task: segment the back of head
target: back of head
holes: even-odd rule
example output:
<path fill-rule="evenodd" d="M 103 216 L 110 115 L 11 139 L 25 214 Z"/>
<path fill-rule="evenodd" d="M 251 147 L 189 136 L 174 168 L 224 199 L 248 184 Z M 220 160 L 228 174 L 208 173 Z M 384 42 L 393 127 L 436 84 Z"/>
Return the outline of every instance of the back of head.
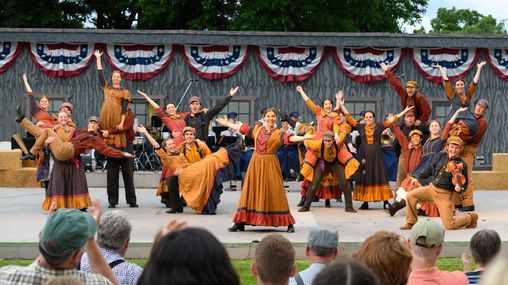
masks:
<path fill-rule="evenodd" d="M 119 251 L 125 244 L 130 238 L 132 227 L 126 212 L 119 210 L 115 210 L 113 211 L 109 211 L 103 214 L 101 217 L 98 229 L 97 230 L 97 244 L 101 247 L 109 249 L 115 251 Z"/>
<path fill-rule="evenodd" d="M 363 263 L 376 273 L 383 285 L 401 285 L 407 283 L 409 270 L 411 265 L 412 257 L 411 253 L 405 244 L 402 237 L 394 233 L 383 231 L 378 231 L 373 235 L 366 239 L 359 251 L 353 255 L 355 259 Z"/>
<path fill-rule="evenodd" d="M 435 252 L 440 248 L 444 241 L 444 237 L 445 231 L 442 225 L 430 219 L 421 219 L 412 227 L 410 235 L 410 239 L 413 246 L 412 251 L 415 255 L 422 258 L 433 257 Z"/>
<path fill-rule="evenodd" d="M 205 284 L 218 285 L 222 284 L 233 285 L 240 285 L 238 277 L 231 264 L 230 259 L 224 247 L 211 233 L 204 229 L 196 228 L 187 228 L 182 230 L 172 232 L 162 237 L 154 246 L 147 264 L 137 284 L 144 285 L 161 284 L 170 285 L 185 284 L 192 285 Z"/>
<path fill-rule="evenodd" d="M 73 277 L 69 276 L 60 276 L 51 279 L 44 284 L 45 285 L 84 285 L 84 283 L 77 279 Z"/>
<path fill-rule="evenodd" d="M 49 216 L 45 226 L 39 238 L 39 249 L 41 254 L 49 265 L 55 266 L 60 264 L 67 260 L 77 251 L 81 250 L 89 239 L 95 235 L 96 227 L 96 223 L 92 216 L 88 213 L 73 209 L 60 209 Z"/>
<path fill-rule="evenodd" d="M 279 234 L 271 234 L 262 239 L 256 248 L 255 253 L 255 263 L 259 279 L 266 283 L 271 283 L 275 284 L 287 281 L 291 275 L 291 272 L 294 267 L 295 259 L 295 251 L 291 243 L 286 238 Z"/>
<path fill-rule="evenodd" d="M 308 241 L 308 245 L 311 252 L 313 254 L 320 257 L 334 257 L 337 252 L 338 240 L 339 236 L 337 231 L 332 231 L 325 229 L 316 229 L 309 232 Z"/>
<path fill-rule="evenodd" d="M 494 230 L 488 229 L 484 229 L 475 233 L 472 237 L 470 241 L 470 247 L 473 258 L 477 264 L 484 266 L 486 265 L 497 256 L 500 251 L 501 247 L 501 240 L 499 234 Z"/>
<path fill-rule="evenodd" d="M 375 273 L 364 265 L 356 261 L 346 259 L 344 260 L 340 260 L 330 265 L 317 274 L 312 284 L 315 285 L 333 285 L 337 284 L 350 285 L 379 285 L 380 283 L 378 278 Z"/>
<path fill-rule="evenodd" d="M 508 285 L 508 257 L 501 255 L 491 262 L 491 263 L 482 274 L 480 280 L 479 285 Z"/>

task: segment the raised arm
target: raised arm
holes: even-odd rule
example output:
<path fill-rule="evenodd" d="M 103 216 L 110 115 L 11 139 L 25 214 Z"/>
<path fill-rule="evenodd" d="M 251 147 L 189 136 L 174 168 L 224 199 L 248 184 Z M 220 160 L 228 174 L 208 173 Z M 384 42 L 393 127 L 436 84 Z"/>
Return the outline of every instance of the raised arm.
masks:
<path fill-rule="evenodd" d="M 453 115 L 448 122 L 449 123 L 453 123 L 451 124 L 455 123 L 455 122 L 457 118 L 460 113 L 465 111 L 468 110 L 468 107 L 463 107 L 458 109 L 457 109 L 455 113 Z"/>
<path fill-rule="evenodd" d="M 139 90 L 137 90 L 137 92 L 140 96 L 144 97 L 145 100 L 155 109 L 161 108 L 160 107 L 160 106 L 148 96 L 149 95 Z"/>
<path fill-rule="evenodd" d="M 339 90 L 335 95 L 336 102 L 336 106 L 335 110 L 341 111 L 340 110 L 341 101 L 343 101 L 344 95 L 344 94 L 343 90 Z"/>
<path fill-rule="evenodd" d="M 23 79 L 24 85 L 27 93 L 33 93 L 33 90 L 32 90 L 30 85 L 29 85 L 26 73 L 23 73 L 22 77 Z"/>
<path fill-rule="evenodd" d="M 301 96 L 304 100 L 305 101 L 307 101 L 309 98 L 303 89 L 299 84 L 296 88 L 296 90 Z"/>
<path fill-rule="evenodd" d="M 212 120 L 216 115 L 220 113 L 222 109 L 226 106 L 237 93 L 240 87 L 236 85 L 236 87 L 231 88 L 227 96 L 223 99 L 218 102 L 214 107 L 210 109 L 206 112 L 206 116 L 208 120 Z"/>
<path fill-rule="evenodd" d="M 447 75 L 446 69 L 440 65 L 438 64 L 434 65 L 434 68 L 438 68 L 442 78 L 445 81 L 449 81 L 449 79 Z"/>
<path fill-rule="evenodd" d="M 477 64 L 477 70 L 475 74 L 473 79 L 473 83 L 476 84 L 479 82 L 479 78 L 480 78 L 481 71 L 483 67 L 486 63 L 486 61 L 483 61 Z"/>
<path fill-rule="evenodd" d="M 158 142 L 150 135 L 144 126 L 140 125 L 138 127 L 138 132 L 144 134 L 153 147 L 157 149 L 161 147 L 160 146 Z"/>
<path fill-rule="evenodd" d="M 344 102 L 345 102 L 344 98 L 343 97 L 339 99 L 340 105 L 340 109 L 344 115 L 348 124 L 354 127 L 358 126 L 358 122 L 352 117 L 350 113 L 345 106 Z"/>
<path fill-rule="evenodd" d="M 94 57 L 95 55 L 96 60 L 97 70 L 103 70 L 102 62 L 101 61 L 101 56 L 104 54 L 98 50 L 95 50 L 93 53 Z"/>

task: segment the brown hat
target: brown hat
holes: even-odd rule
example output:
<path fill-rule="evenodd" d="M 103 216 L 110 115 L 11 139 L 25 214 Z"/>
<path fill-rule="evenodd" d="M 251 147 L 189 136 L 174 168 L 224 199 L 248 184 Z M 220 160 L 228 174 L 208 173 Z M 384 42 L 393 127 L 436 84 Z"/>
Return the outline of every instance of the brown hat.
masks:
<path fill-rule="evenodd" d="M 196 101 L 200 103 L 201 105 L 202 103 L 201 99 L 197 96 L 193 96 L 188 99 L 188 102 L 189 106 L 192 102 L 196 102 Z"/>
<path fill-rule="evenodd" d="M 68 102 L 65 102 L 61 104 L 59 109 L 61 110 L 61 109 L 65 107 L 69 108 L 72 113 L 73 109 L 73 105 L 72 104 Z"/>
<path fill-rule="evenodd" d="M 407 81 L 406 83 L 406 87 L 411 86 L 409 87 L 419 88 L 419 84 L 415 81 Z"/>
<path fill-rule="evenodd" d="M 475 105 L 477 104 L 481 105 L 485 107 L 485 109 L 489 109 L 489 102 L 485 99 L 480 99 L 476 101 L 475 104 Z"/>
<path fill-rule="evenodd" d="M 195 128 L 188 126 L 183 129 L 183 134 L 185 134 L 187 132 L 191 132 L 195 135 L 196 135 L 196 131 Z"/>
<path fill-rule="evenodd" d="M 89 116 L 88 122 L 94 121 L 98 123 L 100 122 L 99 119 L 95 116 L 91 116 L 90 118 Z"/>
<path fill-rule="evenodd" d="M 420 130 L 416 129 L 412 130 L 409 134 L 409 137 L 412 137 L 413 134 L 418 134 L 421 138 L 423 135 L 423 134 Z"/>
<path fill-rule="evenodd" d="M 450 144 L 456 144 L 460 146 L 464 145 L 463 144 L 462 138 L 461 140 L 458 136 L 451 136 L 447 139 L 447 143 Z"/>
<path fill-rule="evenodd" d="M 326 131 L 322 134 L 322 138 L 325 139 L 333 140 L 334 138 L 334 133 L 331 131 Z"/>

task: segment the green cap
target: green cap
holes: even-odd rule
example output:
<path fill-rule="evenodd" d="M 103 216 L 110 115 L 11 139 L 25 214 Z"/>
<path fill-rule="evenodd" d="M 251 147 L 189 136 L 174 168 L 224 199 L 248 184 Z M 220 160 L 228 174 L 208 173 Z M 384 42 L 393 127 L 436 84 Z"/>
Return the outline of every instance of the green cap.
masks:
<path fill-rule="evenodd" d="M 410 236 L 412 244 L 424 247 L 429 248 L 437 247 L 443 243 L 445 231 L 442 225 L 432 220 L 428 219 L 421 219 L 412 227 Z M 425 238 L 423 241 L 422 239 L 418 240 L 421 236 Z"/>
<path fill-rule="evenodd" d="M 95 235 L 96 229 L 96 223 L 93 217 L 88 213 L 73 209 L 60 209 L 50 215 L 40 236 L 40 241 L 39 243 L 45 252 L 58 256 L 60 253 L 52 252 L 43 246 L 48 240 L 55 244 L 58 244 L 65 253 L 80 249 L 84 246 L 89 239 Z"/>

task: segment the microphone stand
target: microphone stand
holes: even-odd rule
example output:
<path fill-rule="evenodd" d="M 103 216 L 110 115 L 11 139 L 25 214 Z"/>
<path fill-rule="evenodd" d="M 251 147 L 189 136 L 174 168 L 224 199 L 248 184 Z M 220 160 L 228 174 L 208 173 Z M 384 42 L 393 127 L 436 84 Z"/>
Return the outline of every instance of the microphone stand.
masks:
<path fill-rule="evenodd" d="M 176 109 L 178 109 L 182 101 L 185 97 L 188 91 L 195 80 L 196 79 L 191 79 L 188 84 L 183 94 L 176 107 Z"/>

